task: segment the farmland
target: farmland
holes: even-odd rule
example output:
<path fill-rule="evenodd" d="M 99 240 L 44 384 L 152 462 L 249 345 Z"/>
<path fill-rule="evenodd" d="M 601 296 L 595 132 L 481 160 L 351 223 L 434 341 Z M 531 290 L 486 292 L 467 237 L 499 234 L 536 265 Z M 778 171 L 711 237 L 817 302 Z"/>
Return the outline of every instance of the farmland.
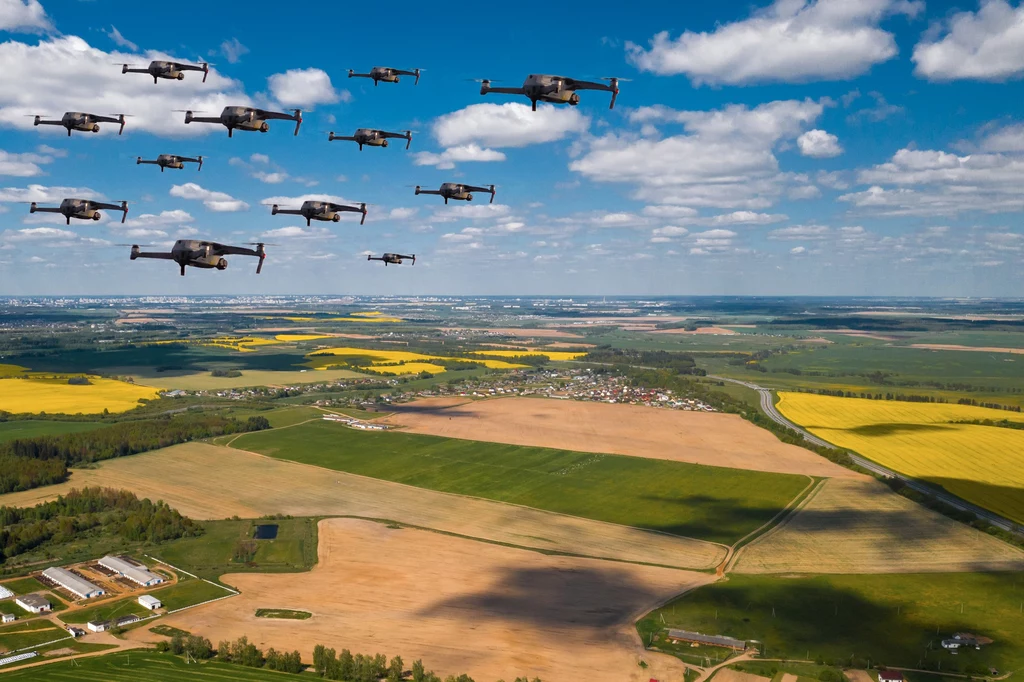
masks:
<path fill-rule="evenodd" d="M 0 651 L 13 651 L 49 642 L 66 636 L 65 630 L 48 620 L 31 620 L 33 621 L 18 622 L 0 627 Z"/>
<path fill-rule="evenodd" d="M 1019 453 L 1024 452 L 1024 430 L 958 423 L 964 421 L 982 419 L 1024 421 L 1022 413 L 958 405 L 869 400 L 784 392 L 780 396 L 778 408 L 785 416 L 818 436 L 907 475 L 931 482 L 966 500 L 1024 524 L 1024 469 L 1020 465 Z"/>
<path fill-rule="evenodd" d="M 507 358 L 524 357 L 536 357 L 545 356 L 554 361 L 558 361 L 575 360 L 586 355 L 585 351 L 580 352 L 560 351 L 538 350 L 495 350 L 474 351 L 470 354 L 475 355 L 501 357 Z"/>
<path fill-rule="evenodd" d="M 734 569 L 738 573 L 878 573 L 1024 570 L 1024 552 L 993 537 L 943 516 L 894 493 L 886 486 L 874 480 L 830 479 L 800 510 L 783 523 L 756 539 L 740 551 Z"/>
<path fill-rule="evenodd" d="M 243 682 L 279 682 L 290 679 L 281 673 L 263 669 L 254 669 L 232 664 L 213 661 L 187 665 L 182 657 L 148 651 L 118 652 L 80 659 L 73 668 L 69 662 L 56 662 L 46 665 L 5 673 L 5 681 L 60 682 L 78 681 L 91 682 L 137 682 L 142 679 L 148 682 L 223 682 L 227 680 Z"/>
<path fill-rule="evenodd" d="M 376 371 L 400 375 L 405 374 L 415 374 L 425 371 L 433 373 L 445 372 L 445 368 L 436 361 L 473 362 L 494 369 L 505 369 L 520 368 L 525 365 L 487 358 L 463 358 L 429 355 L 408 351 L 400 351 L 339 347 L 318 350 L 308 356 L 309 360 L 308 365 L 317 369 L 331 368 L 341 364 L 352 366 L 353 362 L 364 363 Z M 332 358 L 343 358 L 339 362 Z"/>
<path fill-rule="evenodd" d="M 666 461 L 450 439 L 394 432 L 363 432 L 324 422 L 312 422 L 285 429 L 243 435 L 231 442 L 233 447 L 289 460 L 429 489 L 472 496 L 715 542 L 731 543 L 771 519 L 807 486 L 807 476 L 765 473 Z"/>
<path fill-rule="evenodd" d="M 30 438 L 45 435 L 58 435 L 92 430 L 104 426 L 104 424 L 91 422 L 68 422 L 33 420 L 20 420 L 18 421 L 0 422 L 0 443 L 12 440 Z"/>
<path fill-rule="evenodd" d="M 309 370 L 240 370 L 240 376 L 221 377 L 213 376 L 209 373 L 200 373 L 149 378 L 138 375 L 133 376 L 137 384 L 159 383 L 166 388 L 188 390 L 216 390 L 260 386 L 292 386 L 307 383 L 317 383 L 347 379 L 362 378 L 366 376 L 353 371 L 341 369 L 330 369 L 319 372 Z"/>
<path fill-rule="evenodd" d="M 1024 666 L 1020 605 L 1024 598 L 1024 578 L 1020 573 L 956 574 L 846 575 L 786 578 L 732 575 L 728 580 L 702 587 L 645 616 L 638 626 L 645 634 L 666 627 L 727 634 L 742 639 L 755 639 L 763 642 L 767 658 L 817 659 L 836 664 L 850 664 L 852 655 L 855 667 L 874 665 L 934 668 L 941 659 L 943 671 L 963 670 L 983 666 L 1011 672 Z M 966 651 L 955 657 L 938 647 L 938 640 L 955 632 L 968 632 L 992 638 L 996 642 L 978 652 Z"/>
<path fill-rule="evenodd" d="M 88 384 L 82 385 L 68 384 L 68 377 L 41 377 L 33 375 L 27 378 L 16 378 L 0 379 L 0 411 L 15 413 L 80 414 L 97 414 L 106 411 L 113 413 L 124 412 L 138 407 L 140 400 L 153 400 L 158 398 L 159 389 L 93 376 L 88 378 Z"/>

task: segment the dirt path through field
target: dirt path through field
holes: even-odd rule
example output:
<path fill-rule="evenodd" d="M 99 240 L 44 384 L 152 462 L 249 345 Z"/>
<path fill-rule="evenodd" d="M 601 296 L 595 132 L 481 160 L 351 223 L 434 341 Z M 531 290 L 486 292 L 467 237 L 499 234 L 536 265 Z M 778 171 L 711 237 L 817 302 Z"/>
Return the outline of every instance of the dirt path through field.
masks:
<path fill-rule="evenodd" d="M 768 472 L 802 474 L 825 477 L 860 478 L 864 476 L 835 464 L 801 447 L 782 443 L 772 434 L 751 424 L 737 415 L 653 408 L 644 406 L 533 398 L 499 398 L 454 405 L 438 400 L 421 401 L 393 406 L 395 414 L 383 420 L 411 432 L 463 439 L 633 456 Z"/>
<path fill-rule="evenodd" d="M 240 590 L 242 595 L 161 619 L 163 624 L 202 634 L 215 642 L 245 635 L 261 648 L 298 649 L 308 662 L 316 643 L 356 652 L 401 655 L 408 665 L 418 658 L 443 676 L 465 672 L 479 680 L 511 679 L 521 674 L 553 681 L 623 682 L 682 678 L 682 664 L 668 656 L 644 652 L 633 626 L 634 619 L 655 604 L 693 586 L 714 580 L 707 574 L 562 557 L 554 557 L 411 529 L 391 529 L 382 524 L 354 519 L 330 519 L 319 522 L 319 563 L 310 573 L 298 575 L 227 574 L 222 580 Z M 308 620 L 282 621 L 254 617 L 257 608 L 289 608 L 313 613 Z M 138 628 L 127 635 L 130 640 L 155 640 L 154 634 Z M 637 665 L 641 656 L 652 666 L 645 670 Z"/>
<path fill-rule="evenodd" d="M 722 545 L 485 500 L 432 491 L 258 455 L 245 451 L 199 443 L 188 443 L 148 453 L 104 461 L 96 469 L 74 470 L 68 483 L 0 496 L 0 505 L 25 506 L 52 499 L 74 487 L 99 485 L 131 490 L 141 497 L 163 500 L 182 513 L 195 519 L 256 518 L 270 513 L 297 516 L 328 516 L 347 515 L 395 520 L 407 524 L 523 547 L 631 562 L 644 562 L 689 569 L 710 569 L 720 563 L 727 551 Z"/>

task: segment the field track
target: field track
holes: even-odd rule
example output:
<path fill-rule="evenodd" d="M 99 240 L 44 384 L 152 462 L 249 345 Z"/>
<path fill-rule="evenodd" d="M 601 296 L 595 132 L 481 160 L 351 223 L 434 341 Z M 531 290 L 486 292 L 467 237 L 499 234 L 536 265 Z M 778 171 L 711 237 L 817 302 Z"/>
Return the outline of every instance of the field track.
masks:
<path fill-rule="evenodd" d="M 380 523 L 350 519 L 329 519 L 320 522 L 319 564 L 307 575 L 226 574 L 222 580 L 242 591 L 240 596 L 196 608 L 185 614 L 163 618 L 164 624 L 202 634 L 215 642 L 244 635 L 262 648 L 298 649 L 308 662 L 315 643 L 356 652 L 401 655 L 407 663 L 418 658 L 442 675 L 465 672 L 479 680 L 511 679 L 522 673 L 548 680 L 586 680 L 590 682 L 646 682 L 649 678 L 676 679 L 682 676 L 682 664 L 667 656 L 644 653 L 632 622 L 646 610 L 680 592 L 715 579 L 708 574 L 544 555 L 411 529 L 391 529 Z M 285 608 L 311 612 L 310 619 L 281 621 L 255 617 L 257 608 Z M 131 640 L 156 640 L 153 634 L 139 628 L 126 635 Z M 646 671 L 636 664 L 641 654 L 651 666 Z"/>
<path fill-rule="evenodd" d="M 769 432 L 753 425 L 736 415 L 651 408 L 637 405 L 623 405 L 537 398 L 502 398 L 471 402 L 443 398 L 422 400 L 393 407 L 397 413 L 383 419 L 386 423 L 403 426 L 408 432 L 471 440 L 598 453 L 606 453 L 766 472 L 800 474 L 824 477 L 861 478 L 859 474 L 835 464 L 803 448 L 782 443 Z"/>
<path fill-rule="evenodd" d="M 427 490 L 271 458 L 239 450 L 200 443 L 188 443 L 144 454 L 104 461 L 96 469 L 74 470 L 69 482 L 0 496 L 0 505 L 26 506 L 53 498 L 71 488 L 98 485 L 129 489 L 144 498 L 162 499 L 185 515 L 198 519 L 251 518 L 280 513 L 296 516 L 326 516 L 347 515 L 395 520 L 412 525 L 496 542 L 548 551 L 690 569 L 710 570 L 724 559 L 727 550 L 722 545 L 495 502 Z"/>
<path fill-rule="evenodd" d="M 789 519 L 740 550 L 732 570 L 738 573 L 880 573 L 1009 571 L 1024 570 L 1024 552 L 988 535 L 936 513 L 894 493 L 881 483 L 871 480 L 833 480 L 825 481 L 823 488 Z"/>

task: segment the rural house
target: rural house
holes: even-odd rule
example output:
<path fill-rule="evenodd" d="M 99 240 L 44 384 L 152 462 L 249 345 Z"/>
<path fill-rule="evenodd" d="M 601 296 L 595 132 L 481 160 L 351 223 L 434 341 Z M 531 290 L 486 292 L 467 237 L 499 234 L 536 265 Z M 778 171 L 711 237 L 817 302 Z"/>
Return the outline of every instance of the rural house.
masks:
<path fill-rule="evenodd" d="M 878 674 L 879 682 L 904 682 L 904 677 L 901 672 L 890 670 L 881 670 Z"/>

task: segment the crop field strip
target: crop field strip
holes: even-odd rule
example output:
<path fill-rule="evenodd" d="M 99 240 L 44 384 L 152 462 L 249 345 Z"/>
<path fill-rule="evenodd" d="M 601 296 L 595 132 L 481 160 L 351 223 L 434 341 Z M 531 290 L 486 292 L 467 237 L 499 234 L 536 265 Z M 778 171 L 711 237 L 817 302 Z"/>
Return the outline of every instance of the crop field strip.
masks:
<path fill-rule="evenodd" d="M 956 496 L 1024 524 L 1024 468 L 1020 464 L 1020 453 L 1024 453 L 1024 430 L 959 423 L 964 421 L 985 419 L 1024 422 L 1024 414 L 971 406 L 843 398 L 781 391 L 777 407 L 782 414 L 815 435 L 909 476 L 937 484 Z"/>
<path fill-rule="evenodd" d="M 231 442 L 233 447 L 270 456 L 423 488 L 499 501 L 596 520 L 728 544 L 776 516 L 807 484 L 807 476 L 766 473 L 615 455 L 608 455 L 460 440 L 393 432 L 363 432 L 327 422 L 309 422 L 290 428 L 243 435 Z"/>
<path fill-rule="evenodd" d="M 5 681 L 60 682 L 149 682 L 281 682 L 288 679 L 283 673 L 260 669 L 255 669 L 228 663 L 208 662 L 186 665 L 183 658 L 149 651 L 118 652 L 78 659 L 76 665 L 66 661 L 55 661 L 47 665 L 30 667 L 20 670 L 13 670 L 4 674 Z"/>
<path fill-rule="evenodd" d="M 193 519 L 256 518 L 270 514 L 298 516 L 349 516 L 392 520 L 418 527 L 539 551 L 710 571 L 725 558 L 726 548 L 718 544 L 484 500 L 437 492 L 339 472 L 327 472 L 322 468 L 201 443 L 189 443 L 143 454 L 103 461 L 94 469 L 75 470 L 67 483 L 0 496 L 0 505 L 27 506 L 51 499 L 75 487 L 98 485 L 130 490 L 142 497 L 162 500 Z"/>
<path fill-rule="evenodd" d="M 138 407 L 140 399 L 153 400 L 158 398 L 161 389 L 93 376 L 88 377 L 89 385 L 70 385 L 67 377 L 50 378 L 31 374 L 25 377 L 8 378 L 0 379 L 0 410 L 16 414 L 25 413 L 72 414 L 98 414 L 107 411 L 114 413 L 124 412 Z"/>

